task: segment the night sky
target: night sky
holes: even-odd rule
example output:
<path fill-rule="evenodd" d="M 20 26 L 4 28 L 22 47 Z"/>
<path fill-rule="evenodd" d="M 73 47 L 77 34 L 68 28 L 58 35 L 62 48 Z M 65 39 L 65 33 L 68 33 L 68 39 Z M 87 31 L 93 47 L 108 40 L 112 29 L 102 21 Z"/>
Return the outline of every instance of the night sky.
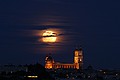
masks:
<path fill-rule="evenodd" d="M 84 65 L 85 69 L 90 63 L 94 68 L 98 69 L 102 68 L 115 69 L 120 69 L 120 62 L 119 64 L 120 58 L 120 5 L 120 1 L 118 0 L 0 0 L 0 63 L 1 65 L 6 64 L 33 64 L 38 62 L 44 65 L 44 60 L 46 55 L 50 53 L 51 53 L 55 61 L 70 63 L 74 62 L 73 61 L 73 52 L 75 48 L 79 46 L 83 48 L 84 56 Z M 40 38 L 41 40 L 41 32 L 46 30 L 53 30 L 57 32 L 59 40 L 54 43 L 45 43 L 39 40 Z"/>

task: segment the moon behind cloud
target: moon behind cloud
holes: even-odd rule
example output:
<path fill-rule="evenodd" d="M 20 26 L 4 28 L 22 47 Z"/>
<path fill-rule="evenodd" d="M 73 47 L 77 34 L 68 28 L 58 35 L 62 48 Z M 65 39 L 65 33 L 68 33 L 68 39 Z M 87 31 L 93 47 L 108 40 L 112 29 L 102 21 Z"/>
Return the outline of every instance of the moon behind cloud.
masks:
<path fill-rule="evenodd" d="M 51 31 L 45 31 L 42 36 L 42 41 L 45 42 L 50 43 L 48 42 L 52 43 L 50 42 L 56 42 L 57 38 L 57 34 L 55 32 Z"/>
<path fill-rule="evenodd" d="M 36 37 L 37 38 L 37 41 L 35 42 L 35 44 L 41 44 L 41 43 L 45 43 L 50 45 L 53 45 L 53 44 L 51 44 L 51 43 L 54 43 L 54 45 L 58 45 L 59 44 L 62 43 L 62 44 L 65 44 L 66 43 L 66 39 L 67 38 L 65 34 L 67 33 L 65 31 L 64 29 L 61 29 L 61 28 L 47 28 L 47 29 L 43 29 L 43 30 L 33 30 L 32 33 L 30 36 Z M 46 33 L 47 30 L 49 32 L 49 31 L 52 31 L 52 34 L 51 33 Z M 43 40 L 46 40 L 46 41 L 43 41 Z M 49 40 L 51 40 L 49 41 Z M 45 34 L 44 33 L 45 33 Z M 44 34 L 44 35 L 43 35 Z M 49 43 L 50 43 L 50 44 Z"/>

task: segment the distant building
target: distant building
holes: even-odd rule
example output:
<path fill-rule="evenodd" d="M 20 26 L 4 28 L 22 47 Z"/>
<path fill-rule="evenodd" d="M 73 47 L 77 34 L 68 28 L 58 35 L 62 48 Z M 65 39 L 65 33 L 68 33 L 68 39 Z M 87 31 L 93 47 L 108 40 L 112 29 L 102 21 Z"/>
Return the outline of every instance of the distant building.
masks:
<path fill-rule="evenodd" d="M 50 55 L 46 56 L 45 61 L 45 68 L 48 69 L 53 69 L 64 68 L 68 68 L 66 69 L 70 68 L 77 69 L 82 69 L 83 61 L 83 52 L 82 48 L 78 49 L 75 49 L 74 54 L 74 60 L 73 64 L 71 64 L 67 63 L 67 64 L 56 62 L 54 60 Z"/>
<path fill-rule="evenodd" d="M 10 73 L 18 71 L 26 71 L 26 73 L 28 69 L 27 66 L 19 65 L 18 66 L 14 65 L 10 64 L 12 65 L 6 65 L 0 66 L 0 73 L 3 72 L 9 73 L 10 71 Z"/>

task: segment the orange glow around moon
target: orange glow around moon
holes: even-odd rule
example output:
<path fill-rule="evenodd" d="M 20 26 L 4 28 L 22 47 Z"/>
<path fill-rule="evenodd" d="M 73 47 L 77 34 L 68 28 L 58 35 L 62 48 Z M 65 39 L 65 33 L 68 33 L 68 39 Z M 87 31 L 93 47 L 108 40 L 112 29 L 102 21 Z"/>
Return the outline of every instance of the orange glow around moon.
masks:
<path fill-rule="evenodd" d="M 45 31 L 42 36 L 44 37 L 42 38 L 43 42 L 56 42 L 57 36 L 56 38 L 56 33 L 55 33 L 52 31 Z"/>

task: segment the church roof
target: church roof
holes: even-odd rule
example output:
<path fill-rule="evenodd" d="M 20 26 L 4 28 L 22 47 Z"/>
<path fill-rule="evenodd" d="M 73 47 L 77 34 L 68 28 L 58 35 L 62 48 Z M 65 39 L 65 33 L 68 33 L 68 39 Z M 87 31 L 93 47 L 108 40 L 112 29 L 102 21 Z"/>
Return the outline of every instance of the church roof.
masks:
<path fill-rule="evenodd" d="M 54 59 L 50 56 L 48 56 L 49 61 L 50 60 L 52 60 Z"/>
<path fill-rule="evenodd" d="M 47 60 L 52 61 L 53 59 L 49 54 L 47 57 Z"/>

